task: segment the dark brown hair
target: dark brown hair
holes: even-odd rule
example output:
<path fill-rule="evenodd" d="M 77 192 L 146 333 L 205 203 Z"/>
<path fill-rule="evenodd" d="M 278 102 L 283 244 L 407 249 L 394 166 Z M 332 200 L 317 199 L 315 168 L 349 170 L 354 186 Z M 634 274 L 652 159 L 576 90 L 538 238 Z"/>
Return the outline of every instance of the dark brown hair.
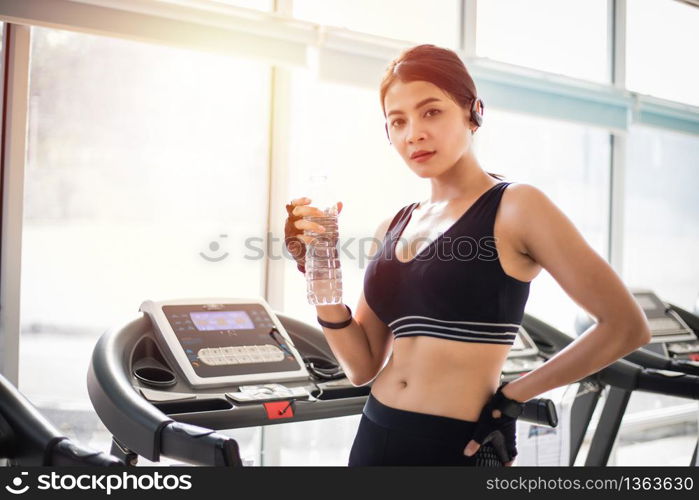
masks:
<path fill-rule="evenodd" d="M 474 100 L 478 97 L 475 84 L 463 62 L 454 51 L 429 44 L 423 44 L 405 50 L 389 64 L 380 86 L 380 97 L 382 109 L 385 117 L 386 113 L 384 102 L 387 91 L 396 80 L 406 83 L 416 81 L 426 81 L 438 87 L 452 98 L 461 108 L 470 112 Z M 502 180 L 503 175 L 487 172 L 493 177 Z"/>

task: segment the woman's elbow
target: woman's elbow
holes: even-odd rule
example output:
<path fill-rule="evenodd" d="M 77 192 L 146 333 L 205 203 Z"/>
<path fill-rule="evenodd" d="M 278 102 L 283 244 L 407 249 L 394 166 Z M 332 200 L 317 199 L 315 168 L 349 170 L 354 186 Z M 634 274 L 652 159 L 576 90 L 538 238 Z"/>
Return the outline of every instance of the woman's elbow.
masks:
<path fill-rule="evenodd" d="M 347 376 L 348 380 L 356 387 L 362 386 L 366 385 L 370 383 L 377 377 L 380 370 L 376 370 L 372 368 L 362 372 L 355 371 Z"/>
<path fill-rule="evenodd" d="M 354 374 L 348 378 L 350 382 L 353 386 L 358 387 L 366 385 L 372 382 L 376 378 L 377 374 L 371 375 L 362 375 Z"/>
<path fill-rule="evenodd" d="M 360 387 L 366 385 L 371 382 L 371 380 L 357 379 L 350 379 L 350 383 L 355 387 Z"/>

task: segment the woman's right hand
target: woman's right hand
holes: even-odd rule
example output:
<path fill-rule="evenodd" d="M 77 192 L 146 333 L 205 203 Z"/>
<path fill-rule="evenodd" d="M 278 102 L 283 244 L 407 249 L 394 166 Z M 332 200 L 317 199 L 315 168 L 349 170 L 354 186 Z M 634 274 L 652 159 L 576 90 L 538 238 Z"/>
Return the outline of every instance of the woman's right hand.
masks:
<path fill-rule="evenodd" d="M 305 265 L 306 245 L 314 239 L 314 236 L 305 235 L 302 231 L 307 230 L 321 233 L 325 231 L 322 225 L 302 219 L 306 216 L 320 216 L 325 215 L 323 211 L 315 207 L 308 205 L 313 201 L 309 198 L 303 197 L 292 200 L 286 207 L 288 216 L 285 223 L 285 244 L 287 249 L 296 261 L 298 270 L 305 274 Z M 338 215 L 342 209 L 342 202 L 338 202 Z"/>

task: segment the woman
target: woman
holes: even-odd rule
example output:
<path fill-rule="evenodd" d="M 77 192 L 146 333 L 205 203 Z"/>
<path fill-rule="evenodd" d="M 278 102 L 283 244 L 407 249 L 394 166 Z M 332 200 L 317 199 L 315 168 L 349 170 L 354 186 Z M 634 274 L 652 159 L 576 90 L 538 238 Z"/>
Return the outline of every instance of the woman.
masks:
<path fill-rule="evenodd" d="M 498 456 L 497 465 L 511 465 L 516 454 L 515 425 L 522 403 L 548 390 L 575 382 L 648 343 L 651 336 L 643 313 L 615 272 L 585 241 L 570 221 L 541 191 L 531 185 L 507 183 L 483 170 L 473 151 L 472 138 L 482 122 L 483 104 L 467 70 L 454 51 L 424 44 L 407 50 L 391 63 L 381 85 L 381 101 L 390 142 L 414 174 L 431 182 L 430 199 L 408 205 L 378 225 L 363 288 L 354 316 L 348 306 L 342 304 L 317 306 L 318 320 L 330 346 L 353 385 L 373 384 L 349 458 L 349 465 L 475 465 L 488 463 L 488 457 Z M 597 319 L 597 324 L 542 366 L 507 384 L 500 385 L 501 370 L 522 319 L 530 282 L 544 268 L 576 302 Z M 319 226 L 301 217 L 320 213 L 303 197 L 287 205 L 286 243 L 303 272 L 304 244 L 311 238 L 300 233 L 305 229 L 320 230 Z"/>

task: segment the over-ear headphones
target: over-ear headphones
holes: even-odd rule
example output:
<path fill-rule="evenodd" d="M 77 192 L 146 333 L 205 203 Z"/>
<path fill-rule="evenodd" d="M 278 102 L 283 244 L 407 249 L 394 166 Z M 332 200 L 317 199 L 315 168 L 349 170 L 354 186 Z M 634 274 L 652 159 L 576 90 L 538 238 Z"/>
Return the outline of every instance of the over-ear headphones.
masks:
<path fill-rule="evenodd" d="M 484 103 L 482 99 L 478 97 L 473 99 L 471 110 L 471 120 L 479 127 L 481 126 L 483 121 Z M 481 111 L 478 111 L 477 105 L 480 101 Z"/>
<path fill-rule="evenodd" d="M 476 96 L 473 100 L 470 112 L 471 119 L 479 128 L 483 122 L 483 115 L 485 107 L 484 103 L 482 99 Z M 387 122 L 385 122 L 385 130 L 386 134 L 389 144 L 392 144 L 389 133 L 388 129 Z M 480 107 L 481 111 L 478 111 L 477 103 L 480 103 Z"/>

